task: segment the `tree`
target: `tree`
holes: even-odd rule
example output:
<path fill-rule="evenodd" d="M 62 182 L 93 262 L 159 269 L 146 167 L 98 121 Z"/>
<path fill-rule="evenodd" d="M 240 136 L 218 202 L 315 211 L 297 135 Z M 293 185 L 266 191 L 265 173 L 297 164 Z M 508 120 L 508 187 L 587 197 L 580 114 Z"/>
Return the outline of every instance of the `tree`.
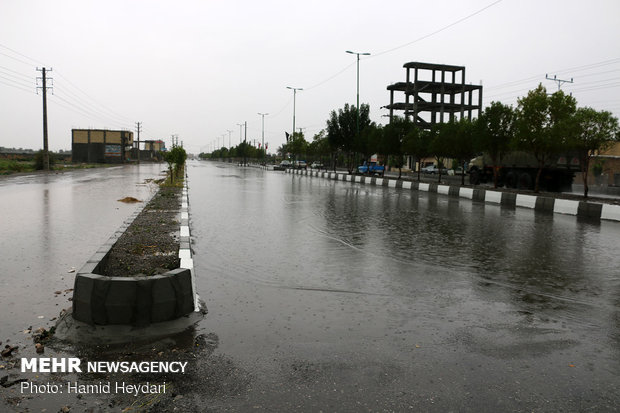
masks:
<path fill-rule="evenodd" d="M 289 141 L 286 145 L 286 152 L 293 154 L 295 159 L 303 157 L 307 153 L 308 147 L 308 143 L 305 139 L 302 133 L 296 131 L 291 137 Z"/>
<path fill-rule="evenodd" d="M 326 127 L 328 140 L 334 152 L 340 150 L 346 154 L 347 160 L 347 167 L 350 174 L 353 172 L 353 161 L 355 149 L 359 147 L 359 140 L 365 128 L 370 125 L 369 108 L 369 104 L 361 104 L 359 112 L 359 126 L 360 136 L 357 135 L 357 108 L 353 105 L 345 104 L 344 108 L 331 112 Z"/>
<path fill-rule="evenodd" d="M 452 128 L 453 124 L 448 123 L 444 124 L 438 124 L 431 129 L 429 139 L 429 147 L 431 154 L 435 157 L 439 171 L 438 178 L 438 182 L 441 183 L 441 172 L 444 167 L 443 160 L 445 157 L 450 156 L 451 136 L 453 133 Z"/>
<path fill-rule="evenodd" d="M 475 155 L 474 134 L 474 124 L 466 118 L 462 118 L 456 122 L 453 118 L 450 122 L 440 125 L 439 132 L 439 139 L 442 140 L 441 145 L 443 153 L 446 156 L 454 159 L 462 167 L 461 180 L 463 186 L 465 179 L 465 163 Z"/>
<path fill-rule="evenodd" d="M 476 122 L 476 132 L 477 140 L 476 145 L 479 150 L 488 154 L 493 165 L 494 185 L 495 189 L 498 185 L 498 173 L 499 165 L 504 154 L 509 151 L 514 134 L 514 122 L 515 114 L 512 106 L 505 105 L 499 102 L 491 102 L 490 106 L 485 109 Z"/>
<path fill-rule="evenodd" d="M 416 128 L 412 128 L 404 138 L 403 148 L 404 154 L 414 155 L 419 164 L 418 173 L 418 181 L 420 181 L 421 165 L 422 159 L 423 159 L 431 155 L 430 148 L 430 144 L 433 134 L 430 130 L 423 130 Z"/>
<path fill-rule="evenodd" d="M 331 150 L 326 134 L 325 130 L 321 130 L 320 132 L 313 137 L 313 141 L 308 145 L 308 153 L 315 158 L 318 158 L 322 162 L 324 157 L 326 157 L 330 154 Z"/>
<path fill-rule="evenodd" d="M 414 127 L 413 123 L 406 119 L 401 117 L 394 117 L 389 124 L 383 128 L 383 145 L 384 154 L 390 156 L 390 164 L 399 169 L 399 175 L 397 179 L 400 179 L 402 174 L 402 168 L 404 161 L 404 153 L 403 142 L 405 137 Z"/>
<path fill-rule="evenodd" d="M 608 148 L 620 139 L 620 132 L 617 118 L 613 117 L 611 113 L 606 111 L 597 111 L 591 108 L 578 108 L 572 119 L 568 121 L 566 125 L 569 132 L 568 143 L 569 147 L 577 152 L 583 177 L 584 185 L 584 197 L 588 198 L 588 177 L 591 156 L 597 152 Z"/>
<path fill-rule="evenodd" d="M 571 96 L 567 95 L 560 91 L 548 96 L 545 87 L 539 85 L 536 89 L 529 91 L 527 96 L 519 99 L 518 103 L 515 134 L 515 148 L 531 153 L 537 159 L 538 169 L 535 181 L 535 192 L 539 192 L 541 175 L 543 169 L 560 149 L 564 139 L 563 135 L 566 131 L 565 126 L 567 120 L 576 112 L 576 100 Z"/>
<path fill-rule="evenodd" d="M 171 150 L 163 153 L 164 160 L 168 163 L 170 180 L 171 183 L 174 183 L 174 177 L 177 176 L 178 177 L 183 170 L 187 158 L 187 154 L 183 147 L 179 146 L 174 146 Z"/>

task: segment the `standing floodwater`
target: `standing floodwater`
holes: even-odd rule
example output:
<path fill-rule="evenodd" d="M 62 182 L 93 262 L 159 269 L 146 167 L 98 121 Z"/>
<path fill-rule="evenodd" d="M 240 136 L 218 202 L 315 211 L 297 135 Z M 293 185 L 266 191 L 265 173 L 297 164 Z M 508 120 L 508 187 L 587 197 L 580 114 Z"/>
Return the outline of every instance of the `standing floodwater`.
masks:
<path fill-rule="evenodd" d="M 148 199 L 155 189 L 145 181 L 157 179 L 165 166 L 161 164 L 145 164 L 138 166 L 131 165 L 106 168 L 75 170 L 62 173 L 36 174 L 4 177 L 0 179 L 0 252 L 2 259 L 0 266 L 0 340 L 23 339 L 22 331 L 31 326 L 35 329 L 41 326 L 49 328 L 51 318 L 58 316 L 61 309 L 70 307 L 75 270 L 80 268 L 142 203 L 128 204 L 117 201 L 122 198 L 131 197 L 141 200 Z"/>
<path fill-rule="evenodd" d="M 220 337 L 216 353 L 233 359 L 252 378 L 216 404 L 243 411 L 259 406 L 266 411 L 405 411 L 612 411 L 617 408 L 620 373 L 620 223 L 585 223 L 571 216 L 537 214 L 530 210 L 512 209 L 429 193 L 356 184 L 212 163 L 189 163 L 189 192 L 193 245 L 199 292 L 210 310 L 200 328 Z"/>

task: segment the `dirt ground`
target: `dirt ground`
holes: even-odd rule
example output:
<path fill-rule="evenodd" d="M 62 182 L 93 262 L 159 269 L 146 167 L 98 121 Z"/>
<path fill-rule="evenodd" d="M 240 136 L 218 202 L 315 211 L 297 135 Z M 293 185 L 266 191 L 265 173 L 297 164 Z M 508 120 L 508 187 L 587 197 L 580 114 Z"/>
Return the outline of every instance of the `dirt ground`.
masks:
<path fill-rule="evenodd" d="M 112 248 L 106 260 L 101 264 L 99 271 L 102 275 L 113 276 L 157 275 L 179 267 L 180 262 L 178 257 L 179 243 L 178 232 L 179 228 L 180 188 L 172 187 L 161 187 L 160 189 Z"/>

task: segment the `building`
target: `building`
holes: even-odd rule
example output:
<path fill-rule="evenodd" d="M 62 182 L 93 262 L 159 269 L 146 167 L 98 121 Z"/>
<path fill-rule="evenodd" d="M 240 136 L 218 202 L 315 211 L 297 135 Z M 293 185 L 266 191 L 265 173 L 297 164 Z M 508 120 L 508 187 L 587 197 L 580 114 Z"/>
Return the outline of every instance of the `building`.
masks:
<path fill-rule="evenodd" d="M 475 113 L 479 117 L 482 107 L 482 85 L 465 84 L 465 66 L 459 66 L 417 62 L 410 62 L 403 65 L 406 70 L 406 77 L 405 82 L 400 82 L 389 85 L 387 89 L 390 93 L 390 103 L 384 107 L 389 110 L 389 118 L 391 123 L 396 111 L 402 111 L 404 118 L 411 121 L 421 129 L 430 130 L 434 125 L 467 117 L 470 121 Z M 408 156 L 405 163 L 407 169 L 416 170 L 413 157 Z M 419 168 L 434 162 L 434 158 L 422 159 L 421 165 L 416 165 Z M 395 102 L 395 92 L 404 92 L 403 101 Z M 444 166 L 452 166 L 448 164 Z"/>
<path fill-rule="evenodd" d="M 72 162 L 102 163 L 123 163 L 130 160 L 131 149 L 134 143 L 133 138 L 133 132 L 128 131 L 93 129 L 72 129 Z"/>
<path fill-rule="evenodd" d="M 433 125 L 454 119 L 459 119 L 467 115 L 467 119 L 472 119 L 472 112 L 476 111 L 479 116 L 482 106 L 482 86 L 465 84 L 465 66 L 459 66 L 414 62 L 410 62 L 403 65 L 406 70 L 406 81 L 393 84 L 387 87 L 390 93 L 390 104 L 384 107 L 389 109 L 390 122 L 393 117 L 395 110 L 403 111 L 405 118 L 411 120 L 419 127 L 423 129 L 430 129 Z M 404 102 L 395 102 L 395 92 L 404 92 Z"/>
<path fill-rule="evenodd" d="M 163 140 L 145 140 L 144 143 L 144 150 L 149 151 L 155 152 L 166 151 L 166 149 L 165 144 Z"/>

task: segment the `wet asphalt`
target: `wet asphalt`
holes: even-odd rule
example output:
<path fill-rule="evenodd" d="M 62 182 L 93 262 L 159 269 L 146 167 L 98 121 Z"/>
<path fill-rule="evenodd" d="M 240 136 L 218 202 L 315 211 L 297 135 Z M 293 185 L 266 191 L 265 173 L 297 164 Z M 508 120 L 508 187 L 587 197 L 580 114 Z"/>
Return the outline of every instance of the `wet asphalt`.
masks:
<path fill-rule="evenodd" d="M 436 194 L 370 186 L 204 162 L 190 162 L 188 172 L 190 216 L 198 291 L 209 312 L 189 331 L 125 345 L 96 347 L 55 342 L 45 354 L 78 355 L 85 358 L 109 358 L 190 360 L 191 372 L 183 377 L 132 376 L 130 380 L 170 381 L 172 390 L 159 400 L 140 400 L 143 410 L 160 411 L 429 411 L 433 412 L 562 411 L 617 411 L 620 380 L 620 258 L 618 254 L 620 223 L 590 223 L 572 217 L 490 205 Z M 2 336 L 20 340 L 21 329 L 39 314 L 54 315 L 56 297 L 29 284 L 2 298 L 7 324 L 3 321 Z M 72 406 L 73 411 L 119 411 L 137 404 L 130 398 L 103 396 L 77 398 L 32 396 L 9 406 L 16 411 Z M 4 304 L 8 296 L 23 296 L 40 307 L 25 313 Z M 66 277 L 63 261 L 50 276 Z M 100 239 L 88 239 L 96 251 Z M 125 375 L 106 379 L 125 380 Z"/>

